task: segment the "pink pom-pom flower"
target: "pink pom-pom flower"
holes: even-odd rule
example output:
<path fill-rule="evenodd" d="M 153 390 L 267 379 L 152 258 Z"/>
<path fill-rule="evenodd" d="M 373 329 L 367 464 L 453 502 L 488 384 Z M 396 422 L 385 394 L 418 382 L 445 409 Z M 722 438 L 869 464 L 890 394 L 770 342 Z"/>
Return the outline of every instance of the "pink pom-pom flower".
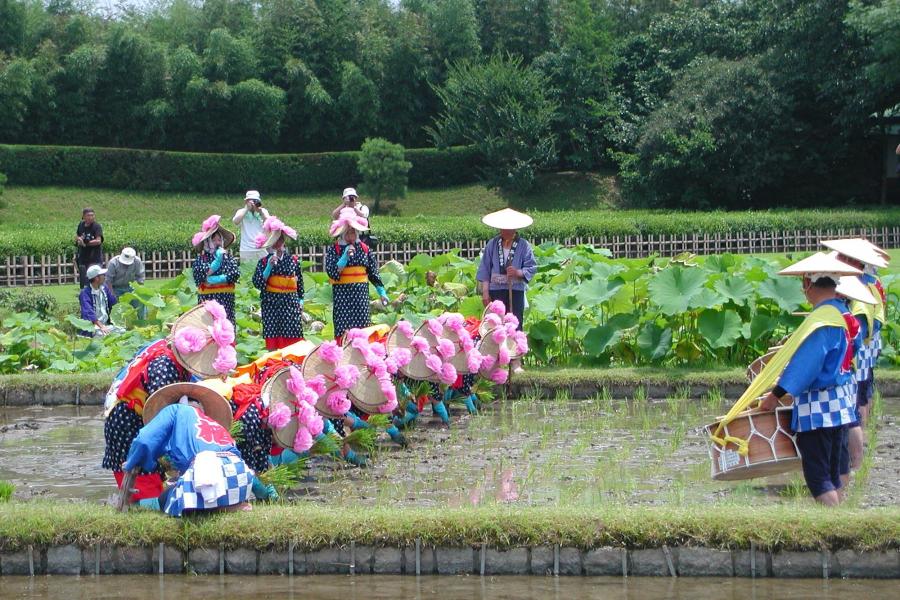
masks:
<path fill-rule="evenodd" d="M 475 345 L 471 337 L 466 332 L 466 335 L 460 337 L 460 347 L 464 352 L 469 353 L 473 351 Z"/>
<path fill-rule="evenodd" d="M 227 321 L 227 314 L 224 307 L 218 302 L 214 300 L 205 301 L 203 305 L 212 317 L 214 321 L 226 319 Z"/>
<path fill-rule="evenodd" d="M 452 363 L 447 362 L 442 365 L 439 377 L 442 383 L 447 385 L 451 385 L 456 382 L 458 375 L 457 371 Z"/>
<path fill-rule="evenodd" d="M 456 348 L 454 344 L 449 340 L 445 338 L 439 338 L 437 345 L 437 350 L 440 355 L 446 360 L 452 358 L 456 353 Z"/>
<path fill-rule="evenodd" d="M 459 333 L 460 330 L 464 330 L 464 320 L 461 314 L 455 313 L 445 313 L 442 320 L 444 327 L 448 328 L 455 332 Z"/>
<path fill-rule="evenodd" d="M 499 349 L 497 359 L 498 364 L 504 366 L 508 365 L 510 363 L 511 357 L 508 347 L 504 343 Z"/>
<path fill-rule="evenodd" d="M 309 432 L 313 438 L 317 437 L 323 433 L 324 429 L 324 421 L 321 415 L 317 414 L 306 424 L 306 428 Z"/>
<path fill-rule="evenodd" d="M 519 355 L 527 354 L 529 348 L 526 334 L 518 330 L 513 336 L 516 346 L 516 350 Z"/>
<path fill-rule="evenodd" d="M 235 334 L 234 327 L 230 321 L 227 319 L 218 319 L 214 321 L 213 325 L 209 327 L 209 331 L 213 339 L 218 346 L 222 346 L 231 345 L 235 340 Z"/>
<path fill-rule="evenodd" d="M 288 425 L 291 419 L 291 411 L 289 407 L 282 403 L 277 403 L 269 412 L 267 421 L 270 428 L 275 429 L 280 429 Z"/>
<path fill-rule="evenodd" d="M 289 369 L 289 377 L 286 383 L 286 387 L 290 393 L 297 398 L 306 387 L 304 379 L 299 369 L 295 366 L 291 366 Z"/>
<path fill-rule="evenodd" d="M 392 412 L 397 408 L 398 404 L 396 397 L 392 398 L 394 399 L 389 399 L 378 407 L 379 413 L 384 414 L 388 414 Z"/>
<path fill-rule="evenodd" d="M 443 333 L 443 327 L 438 319 L 430 319 L 426 321 L 426 326 L 429 331 L 432 335 L 436 337 L 440 337 Z"/>
<path fill-rule="evenodd" d="M 387 353 L 385 345 L 381 342 L 371 342 L 370 347 L 371 351 L 378 356 L 383 358 L 386 357 Z"/>
<path fill-rule="evenodd" d="M 332 364 L 337 364 L 343 357 L 342 349 L 335 341 L 325 341 L 319 347 L 319 353 L 322 359 Z"/>
<path fill-rule="evenodd" d="M 491 371 L 496 364 L 496 358 L 490 355 L 486 355 L 482 357 L 480 369 L 481 372 L 484 373 Z"/>
<path fill-rule="evenodd" d="M 412 338 L 414 335 L 414 329 L 411 323 L 404 320 L 400 320 L 396 325 L 397 330 L 408 338 Z"/>
<path fill-rule="evenodd" d="M 504 314 L 503 321 L 505 325 L 512 325 L 512 328 L 515 329 L 518 327 L 519 323 L 518 317 L 513 313 L 509 312 L 511 313 Z"/>
<path fill-rule="evenodd" d="M 368 340 L 368 335 L 363 329 L 357 328 L 353 328 L 346 331 L 344 335 L 346 339 L 351 341 L 358 340 Z"/>
<path fill-rule="evenodd" d="M 385 369 L 389 374 L 394 375 L 399 371 L 399 366 L 395 358 L 393 356 L 387 357 L 384 361 Z"/>
<path fill-rule="evenodd" d="M 267 240 L 268 240 L 268 236 L 263 233 L 259 233 L 254 239 L 254 243 L 257 249 L 264 247 Z"/>
<path fill-rule="evenodd" d="M 308 451 L 313 445 L 313 439 L 311 434 L 305 426 L 298 427 L 298 429 L 294 439 L 293 448 L 294 451 L 300 453 Z"/>
<path fill-rule="evenodd" d="M 429 352 L 430 345 L 428 341 L 424 337 L 418 336 L 414 336 L 411 340 L 410 345 L 413 349 L 420 353 L 425 353 Z"/>
<path fill-rule="evenodd" d="M 209 336 L 203 331 L 196 327 L 188 326 L 177 331 L 174 337 L 174 344 L 177 350 L 183 354 L 187 354 L 197 352 L 206 347 L 209 342 Z"/>
<path fill-rule="evenodd" d="M 314 405 L 317 401 L 320 395 L 313 388 L 308 386 L 303 388 L 298 396 L 297 395 L 298 400 L 307 404 Z"/>
<path fill-rule="evenodd" d="M 494 383 L 500 385 L 505 384 L 508 378 L 508 372 L 504 369 L 497 368 L 491 371 L 490 376 L 490 380 Z"/>
<path fill-rule="evenodd" d="M 507 333 L 504 328 L 497 328 L 491 333 L 491 337 L 493 342 L 499 345 L 503 344 L 507 338 Z"/>
<path fill-rule="evenodd" d="M 506 308 L 503 302 L 499 300 L 494 300 L 487 307 L 489 312 L 496 315 L 501 316 L 506 313 Z"/>
<path fill-rule="evenodd" d="M 492 329 L 497 327 L 503 323 L 500 317 L 492 313 L 486 315 L 483 321 L 486 325 L 488 329 Z"/>
<path fill-rule="evenodd" d="M 335 383 L 339 388 L 348 389 L 355 385 L 360 375 L 360 373 L 357 367 L 353 365 L 340 365 L 334 370 Z"/>
<path fill-rule="evenodd" d="M 226 374 L 233 370 L 237 364 L 237 360 L 235 348 L 232 346 L 228 345 L 219 347 L 217 355 L 212 364 L 213 369 L 220 374 Z"/>
<path fill-rule="evenodd" d="M 412 358 L 412 354 L 408 349 L 404 348 L 396 348 L 392 353 L 391 357 L 396 361 L 398 367 L 405 367 L 411 362 Z"/>
<path fill-rule="evenodd" d="M 306 381 L 307 388 L 315 392 L 318 398 L 322 396 L 326 393 L 327 388 L 327 384 L 325 379 L 323 375 L 316 375 L 316 376 Z"/>
<path fill-rule="evenodd" d="M 351 406 L 350 400 L 348 398 L 345 391 L 338 391 L 330 394 L 326 401 L 326 405 L 333 413 L 342 415 L 349 411 Z"/>
<path fill-rule="evenodd" d="M 468 353 L 466 357 L 467 361 L 467 366 L 470 373 L 476 373 L 480 370 L 483 359 L 483 357 L 480 352 L 476 350 L 472 350 L 472 351 Z"/>
<path fill-rule="evenodd" d="M 302 403 L 298 410 L 298 419 L 299 423 L 305 426 L 317 415 L 316 411 L 314 407 L 308 404 Z"/>
<path fill-rule="evenodd" d="M 428 369 L 437 374 L 441 373 L 441 371 L 443 364 L 439 356 L 435 355 L 428 355 L 425 361 L 425 365 Z"/>

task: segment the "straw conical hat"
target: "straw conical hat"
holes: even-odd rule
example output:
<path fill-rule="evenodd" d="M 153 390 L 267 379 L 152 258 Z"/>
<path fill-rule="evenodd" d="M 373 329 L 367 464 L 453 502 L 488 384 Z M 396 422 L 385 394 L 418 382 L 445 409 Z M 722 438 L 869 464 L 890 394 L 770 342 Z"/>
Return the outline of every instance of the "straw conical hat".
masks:
<path fill-rule="evenodd" d="M 486 225 L 493 228 L 505 230 L 514 230 L 523 229 L 529 226 L 533 223 L 533 219 L 529 215 L 507 208 L 486 215 L 482 218 L 482 222 Z"/>
<path fill-rule="evenodd" d="M 400 372 L 405 376 L 411 379 L 425 381 L 439 381 L 438 376 L 426 366 L 424 355 L 410 347 L 411 339 L 394 327 L 388 335 L 387 346 L 389 353 L 398 348 L 404 348 L 409 349 L 412 355 L 412 359 L 409 364 L 400 368 Z M 413 334 L 427 339 L 431 353 L 436 352 L 437 340 L 424 323 Z"/>
<path fill-rule="evenodd" d="M 856 300 L 868 304 L 877 304 L 877 300 L 866 285 L 861 282 L 857 276 L 842 276 L 839 280 L 836 289 L 836 293 L 852 300 Z"/>
<path fill-rule="evenodd" d="M 228 248 L 235 240 L 235 234 L 219 225 L 215 228 L 213 228 L 206 232 L 204 234 L 194 246 L 194 248 L 199 250 L 203 247 L 203 243 L 217 232 L 221 233 L 223 240 L 223 248 Z"/>
<path fill-rule="evenodd" d="M 380 382 L 374 374 L 365 366 L 359 367 L 360 372 L 360 376 L 355 385 L 349 390 L 348 395 L 351 401 L 356 408 L 368 414 L 380 414 L 380 407 L 388 400 L 382 391 Z"/>
<path fill-rule="evenodd" d="M 317 346 L 304 360 L 301 366 L 301 373 L 305 380 L 308 381 L 318 375 L 322 375 L 325 377 L 327 386 L 326 393 L 317 400 L 316 407 L 319 413 L 328 418 L 339 418 L 345 415 L 335 413 L 328 408 L 326 400 L 332 392 L 338 391 L 334 382 L 336 365 L 324 360 L 321 355 L 321 346 Z M 293 436 L 290 441 L 293 443 Z M 340 364 L 345 363 L 342 360 Z"/>
<path fill-rule="evenodd" d="M 887 262 L 879 252 L 866 240 L 859 238 L 845 239 L 827 240 L 820 242 L 826 247 L 839 253 L 840 254 L 878 268 L 883 268 L 887 266 Z"/>
<path fill-rule="evenodd" d="M 184 382 L 171 384 L 161 388 L 148 397 L 144 405 L 142 416 L 145 424 L 150 422 L 162 409 L 172 404 L 178 403 L 182 396 L 197 400 L 202 405 L 204 413 L 226 429 L 230 429 L 233 418 L 231 408 L 227 400 L 210 386 L 203 382 L 193 383 Z"/>
<path fill-rule="evenodd" d="M 476 347 L 479 352 L 485 356 L 491 356 L 496 359 L 498 358 L 501 345 L 495 342 L 492 335 L 496 328 L 488 331 L 479 341 Z M 511 358 L 519 358 L 515 342 L 511 337 L 507 337 L 503 343 L 509 352 Z"/>
<path fill-rule="evenodd" d="M 171 343 L 171 347 L 175 357 L 179 363 L 191 372 L 201 377 L 206 378 L 222 376 L 212 366 L 218 352 L 218 347 L 210 336 L 207 345 L 202 350 L 192 353 L 182 353 Z M 173 324 L 170 332 L 169 339 L 173 339 L 179 330 L 188 327 L 194 327 L 206 332 L 214 324 L 214 319 L 207 309 L 201 304 L 189 310 L 180 316 Z"/>
<path fill-rule="evenodd" d="M 271 427 L 274 440 L 283 448 L 292 449 L 299 425 L 297 418 L 296 397 L 285 387 L 290 378 L 290 367 L 284 367 L 266 381 L 261 390 L 261 401 L 270 408 L 270 412 L 279 403 L 287 405 L 291 412 L 291 419 L 285 427 L 281 428 Z"/>
<path fill-rule="evenodd" d="M 846 264 L 840 261 L 832 254 L 827 254 L 818 252 L 780 271 L 779 275 L 795 276 L 814 275 L 818 275 L 829 276 L 836 281 L 843 275 L 861 275 L 862 271 Z"/>

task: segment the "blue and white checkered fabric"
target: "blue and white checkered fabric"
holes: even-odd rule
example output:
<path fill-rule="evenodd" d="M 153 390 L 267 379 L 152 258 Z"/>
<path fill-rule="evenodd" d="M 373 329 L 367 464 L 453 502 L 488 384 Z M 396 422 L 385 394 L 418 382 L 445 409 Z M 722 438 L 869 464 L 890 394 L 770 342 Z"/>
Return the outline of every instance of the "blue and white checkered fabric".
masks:
<path fill-rule="evenodd" d="M 853 384 L 848 383 L 836 387 L 802 393 L 795 397 L 792 414 L 792 429 L 796 432 L 803 432 L 823 428 L 837 427 L 854 422 L 855 388 Z"/>
<path fill-rule="evenodd" d="M 179 478 L 175 486 L 171 491 L 164 512 L 173 516 L 181 516 L 184 510 L 205 510 L 235 505 L 248 500 L 253 480 L 253 473 L 246 465 L 242 459 L 230 454 L 218 454 L 222 464 L 222 470 L 225 480 L 225 485 L 223 489 L 217 491 L 215 497 L 206 498 L 194 488 L 194 470 L 192 466 Z"/>
<path fill-rule="evenodd" d="M 877 332 L 873 338 L 872 343 L 875 354 L 875 359 L 877 362 L 877 358 L 880 357 L 883 347 L 883 345 L 880 332 Z"/>
<path fill-rule="evenodd" d="M 875 337 L 867 344 L 862 345 L 856 355 L 856 365 L 855 378 L 857 382 L 866 381 L 871 378 L 872 370 L 877 362 L 878 352 L 876 348 L 876 341 L 880 344 L 880 337 Z"/>

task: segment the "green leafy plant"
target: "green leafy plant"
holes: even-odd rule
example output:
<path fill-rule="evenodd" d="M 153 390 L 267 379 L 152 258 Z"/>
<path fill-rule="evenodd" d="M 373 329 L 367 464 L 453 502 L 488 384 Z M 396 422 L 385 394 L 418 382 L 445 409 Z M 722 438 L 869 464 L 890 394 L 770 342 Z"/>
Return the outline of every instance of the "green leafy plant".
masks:
<path fill-rule="evenodd" d="M 15 485 L 8 481 L 4 480 L 0 480 L 0 502 L 8 502 L 10 501 L 15 490 Z"/>
<path fill-rule="evenodd" d="M 390 199 L 401 198 L 406 195 L 408 176 L 412 163 L 404 159 L 404 149 L 402 145 L 392 143 L 382 138 L 365 139 L 361 147 L 357 167 L 362 177 L 363 185 L 363 191 L 371 195 L 374 200 L 373 211 L 377 213 L 380 209 L 380 204 L 383 199 Z"/>

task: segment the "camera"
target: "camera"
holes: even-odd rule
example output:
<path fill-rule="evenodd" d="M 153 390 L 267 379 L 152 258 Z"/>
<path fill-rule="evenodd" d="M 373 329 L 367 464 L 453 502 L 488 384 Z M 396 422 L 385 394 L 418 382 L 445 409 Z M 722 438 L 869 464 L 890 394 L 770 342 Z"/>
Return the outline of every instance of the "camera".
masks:
<path fill-rule="evenodd" d="M 252 199 L 251 202 L 258 208 L 262 206 L 262 201 L 259 199 Z"/>

